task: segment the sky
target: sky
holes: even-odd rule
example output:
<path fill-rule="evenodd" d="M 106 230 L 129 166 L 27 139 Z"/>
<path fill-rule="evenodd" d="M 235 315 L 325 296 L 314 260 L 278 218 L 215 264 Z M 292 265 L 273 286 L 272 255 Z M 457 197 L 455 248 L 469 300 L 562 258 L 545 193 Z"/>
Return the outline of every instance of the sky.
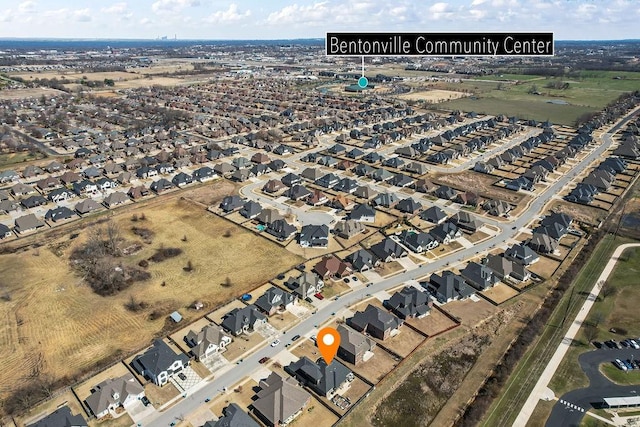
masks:
<path fill-rule="evenodd" d="M 447 2 L 436 1 L 386 0 L 300 0 L 290 1 L 268 0 L 109 0 L 0 0 L 0 38 L 120 38 L 153 39 L 164 36 L 181 39 L 275 39 L 324 37 L 326 32 L 337 31 L 363 32 L 368 31 L 450 32 L 461 31 L 485 32 L 494 31 L 553 31 L 557 40 L 640 39 L 640 0 L 455 0 Z"/>

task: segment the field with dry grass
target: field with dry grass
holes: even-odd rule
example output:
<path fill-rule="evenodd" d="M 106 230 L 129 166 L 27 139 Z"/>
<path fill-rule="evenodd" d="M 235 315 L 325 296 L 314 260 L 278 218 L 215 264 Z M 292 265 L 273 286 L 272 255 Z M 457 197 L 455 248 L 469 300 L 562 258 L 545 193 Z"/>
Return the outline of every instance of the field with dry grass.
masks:
<path fill-rule="evenodd" d="M 0 273 L 10 300 L 0 302 L 0 367 L 5 373 L 0 381 L 0 396 L 5 396 L 27 377 L 34 374 L 46 375 L 52 379 L 77 376 L 92 369 L 100 362 L 119 358 L 147 346 L 152 339 L 172 327 L 165 316 L 174 310 L 179 310 L 187 322 L 269 280 L 273 275 L 298 263 L 300 259 L 286 250 L 207 212 L 201 207 L 184 200 L 174 199 L 161 204 L 127 210 L 112 217 L 128 242 L 141 240 L 130 231 L 133 224 L 150 229 L 154 234 L 151 244 L 142 243 L 142 251 L 120 259 L 124 265 L 134 265 L 149 258 L 161 246 L 182 248 L 182 255 L 159 262 L 150 262 L 148 268 L 151 279 L 137 283 L 116 295 L 107 297 L 97 296 L 70 267 L 68 257 L 73 248 L 85 240 L 89 230 L 83 230 L 75 240 L 69 240 L 69 235 L 64 235 L 51 245 L 0 256 Z M 133 299 L 146 302 L 147 308 L 135 312 L 128 311 L 124 305 Z M 187 309 L 196 299 L 203 302 L 206 310 L 196 311 Z M 133 213 L 146 215 L 144 221 L 131 222 Z M 183 269 L 190 260 L 194 268 L 189 273 Z M 226 230 L 232 230 L 231 237 L 222 237 Z M 149 318 L 153 312 L 158 315 L 153 321 Z"/>
<path fill-rule="evenodd" d="M 470 96 L 470 94 L 462 92 L 445 90 L 437 89 L 432 89 L 434 90 L 422 91 L 410 92 L 406 94 L 399 95 L 398 97 L 402 99 L 408 100 L 412 100 L 416 101 L 423 100 L 433 103 L 443 102 L 445 101 L 462 98 L 463 97 Z"/>

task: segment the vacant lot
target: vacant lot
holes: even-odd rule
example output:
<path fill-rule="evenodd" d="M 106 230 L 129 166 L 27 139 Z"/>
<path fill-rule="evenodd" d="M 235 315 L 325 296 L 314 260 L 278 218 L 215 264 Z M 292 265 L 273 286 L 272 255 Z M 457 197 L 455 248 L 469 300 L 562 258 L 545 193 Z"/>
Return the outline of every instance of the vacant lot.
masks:
<path fill-rule="evenodd" d="M 456 318 L 460 319 L 463 324 L 469 326 L 473 326 L 484 321 L 496 312 L 496 307 L 487 301 L 476 297 L 475 301 L 470 298 L 463 301 L 454 301 L 449 303 L 444 306 L 444 309 Z"/>
<path fill-rule="evenodd" d="M 515 205 L 519 204 L 527 197 L 523 194 L 492 185 L 499 180 L 493 176 L 473 171 L 466 171 L 461 173 L 451 174 L 435 175 L 433 181 L 439 184 L 444 184 L 462 191 L 471 191 L 489 199 L 497 199 L 505 201 Z"/>
<path fill-rule="evenodd" d="M 482 292 L 483 295 L 489 299 L 497 304 L 500 304 L 512 298 L 518 294 L 518 292 L 504 283 L 499 283 L 494 286 Z"/>
<path fill-rule="evenodd" d="M 434 90 L 424 91 L 418 91 L 400 95 L 399 98 L 409 100 L 418 101 L 422 100 L 426 101 L 430 103 L 438 103 L 446 101 L 465 97 L 470 95 L 467 93 L 454 91 L 435 89 Z"/>
<path fill-rule="evenodd" d="M 419 319 L 407 319 L 406 323 L 414 327 L 429 336 L 435 335 L 443 331 L 456 325 L 457 324 L 443 313 L 443 312 L 436 308 L 431 308 L 429 315 Z"/>
<path fill-rule="evenodd" d="M 366 361 L 361 362 L 356 366 L 354 366 L 345 362 L 345 365 L 369 381 L 375 384 L 396 366 L 398 362 L 394 360 L 394 357 L 380 347 L 376 346 L 373 351 L 374 355 Z"/>
<path fill-rule="evenodd" d="M 196 300 L 200 300 L 210 309 L 260 285 L 277 273 L 299 262 L 299 258 L 278 246 L 239 228 L 186 201 L 175 200 L 152 208 L 139 207 L 112 217 L 128 241 L 139 239 L 129 229 L 134 225 L 150 229 L 155 233 L 152 244 L 142 244 L 143 249 L 136 254 L 121 258 L 123 263 L 135 264 L 150 257 L 160 247 L 180 247 L 183 251 L 182 255 L 157 263 L 151 262 L 148 268 L 152 279 L 136 284 L 116 296 L 102 297 L 95 294 L 70 269 L 67 257 L 76 243 L 65 236 L 55 243 L 57 256 L 46 247 L 0 256 L 0 275 L 4 280 L 4 292 L 9 300 L 0 302 L 0 366 L 5 373 L 0 381 L 0 395 L 6 396 L 24 376 L 46 374 L 55 379 L 75 376 L 107 360 L 116 359 L 144 347 L 167 326 L 166 314 L 178 309 L 188 321 L 203 314 L 186 308 Z M 147 308 L 134 312 L 127 310 L 124 305 L 132 300 L 147 302 Z M 133 213 L 146 215 L 144 221 L 131 222 Z M 189 273 L 183 269 L 190 260 L 194 269 Z M 228 228 L 232 230 L 231 238 L 221 237 Z M 87 231 L 83 231 L 76 240 L 83 241 Z"/>

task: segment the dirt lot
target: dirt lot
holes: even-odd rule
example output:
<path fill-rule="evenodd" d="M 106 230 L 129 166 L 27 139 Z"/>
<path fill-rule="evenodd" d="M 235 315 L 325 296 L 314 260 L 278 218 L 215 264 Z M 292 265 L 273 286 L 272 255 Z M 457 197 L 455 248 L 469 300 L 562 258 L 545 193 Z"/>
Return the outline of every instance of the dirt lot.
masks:
<path fill-rule="evenodd" d="M 454 301 L 447 304 L 444 307 L 447 311 L 455 317 L 461 320 L 464 325 L 473 326 L 483 322 L 483 321 L 496 312 L 497 308 L 487 301 L 483 299 L 474 302 L 472 299 L 467 299 L 463 301 Z"/>
<path fill-rule="evenodd" d="M 258 383 L 254 380 L 250 379 L 246 382 L 229 388 L 228 392 L 216 398 L 213 398 L 209 406 L 212 412 L 218 417 L 222 415 L 223 409 L 231 403 L 235 403 L 244 409 L 248 411 L 247 407 L 252 403 L 252 398 L 255 394 L 255 390 L 258 386 Z"/>
<path fill-rule="evenodd" d="M 24 89 L 12 89 L 0 90 L 0 100 L 9 99 L 37 98 L 43 95 L 49 97 L 58 95 L 64 93 L 64 92 L 55 89 L 45 88 L 26 88 Z"/>
<path fill-rule="evenodd" d="M 483 295 L 498 304 L 500 304 L 512 298 L 518 294 L 518 292 L 504 283 L 499 283 L 494 286 L 482 292 Z"/>
<path fill-rule="evenodd" d="M 464 97 L 469 96 L 470 94 L 462 92 L 453 91 L 437 89 L 432 90 L 412 92 L 405 94 L 397 96 L 402 99 L 411 100 L 423 100 L 427 101 L 431 103 L 436 103 Z"/>
<path fill-rule="evenodd" d="M 374 270 L 383 277 L 388 277 L 398 273 L 404 271 L 404 267 L 400 263 L 396 261 L 392 261 L 392 262 L 380 264 L 382 265 Z"/>
<path fill-rule="evenodd" d="M 577 221 L 591 225 L 597 225 L 607 216 L 607 212 L 601 209 L 585 205 L 577 204 L 564 201 L 555 201 L 549 206 L 549 210 L 565 213 L 569 215 Z"/>
<path fill-rule="evenodd" d="M 529 271 L 538 275 L 545 278 L 549 278 L 557 268 L 561 264 L 557 261 L 544 256 L 540 256 L 539 261 L 533 264 L 528 267 Z"/>
<path fill-rule="evenodd" d="M 254 332 L 248 335 L 241 335 L 237 337 L 233 337 L 233 342 L 227 346 L 227 350 L 223 354 L 226 359 L 231 362 L 245 353 L 256 346 L 264 342 L 266 339 L 256 332 Z"/>
<path fill-rule="evenodd" d="M 420 319 L 409 319 L 405 322 L 431 337 L 432 336 L 446 329 L 456 325 L 456 323 L 436 308 L 432 308 L 429 315 Z"/>
<path fill-rule="evenodd" d="M 145 386 L 145 393 L 153 406 L 157 407 L 161 406 L 180 394 L 179 390 L 171 383 L 168 383 L 161 387 L 159 387 L 152 383 L 150 383 Z"/>
<path fill-rule="evenodd" d="M 354 366 L 345 362 L 346 365 L 356 373 L 375 384 L 384 376 L 394 368 L 397 364 L 392 355 L 380 347 L 376 346 L 373 351 L 374 355 L 369 360 L 360 363 L 356 366 Z"/>
<path fill-rule="evenodd" d="M 400 356 L 405 357 L 413 351 L 420 343 L 426 339 L 426 338 L 413 330 L 405 327 L 400 327 L 400 332 L 395 336 L 388 338 L 383 341 L 377 340 L 379 344 L 389 349 Z"/>
<path fill-rule="evenodd" d="M 132 212 L 145 213 L 147 220 L 134 223 L 155 231 L 154 242 L 123 261 L 134 264 L 149 257 L 160 245 L 183 248 L 183 255 L 148 266 L 152 279 L 137 284 L 115 296 L 101 297 L 92 292 L 69 267 L 67 256 L 75 243 L 66 235 L 57 242 L 62 244 L 61 256 L 56 256 L 47 246 L 15 254 L 5 254 L 0 259 L 0 274 L 10 286 L 11 300 L 0 305 L 0 318 L 4 319 L 0 335 L 0 366 L 5 374 L 0 381 L 0 394 L 6 395 L 25 374 L 38 370 L 55 378 L 72 377 L 92 368 L 105 359 L 116 359 L 146 346 L 167 324 L 165 315 L 178 308 L 187 322 L 203 314 L 186 308 L 195 300 L 201 300 L 209 310 L 265 282 L 275 274 L 296 264 L 299 259 L 280 247 L 240 229 L 188 202 L 176 200 L 152 207 L 136 207 L 112 217 L 128 240 L 138 239 L 130 232 Z M 133 313 L 124 307 L 131 298 L 148 303 L 149 308 Z M 195 271 L 185 272 L 183 267 L 191 260 Z M 233 229 L 232 238 L 219 237 L 229 228 Z M 150 312 L 157 311 L 161 314 L 156 320 L 149 321 Z M 228 288 L 221 286 L 228 276 L 233 285 Z M 83 240 L 84 230 L 76 240 Z"/>
<path fill-rule="evenodd" d="M 464 172 L 453 174 L 434 175 L 433 182 L 440 184 L 445 184 L 461 191 L 470 191 L 475 192 L 483 197 L 493 199 L 499 199 L 515 205 L 519 204 L 524 199 L 524 194 L 518 193 L 504 188 L 500 188 L 492 185 L 497 181 L 496 177 L 489 175 L 473 171 L 464 171 Z"/>

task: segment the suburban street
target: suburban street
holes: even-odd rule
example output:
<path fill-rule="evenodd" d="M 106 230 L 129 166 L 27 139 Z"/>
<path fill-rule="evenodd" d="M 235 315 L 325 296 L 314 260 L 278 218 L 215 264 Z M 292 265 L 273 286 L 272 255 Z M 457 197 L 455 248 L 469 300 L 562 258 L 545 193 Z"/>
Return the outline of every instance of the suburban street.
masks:
<path fill-rule="evenodd" d="M 580 173 L 588 167 L 596 160 L 603 158 L 606 151 L 612 144 L 612 137 L 608 134 L 603 136 L 600 144 L 588 147 L 591 151 L 580 161 L 576 163 L 571 173 L 567 173 L 550 185 L 524 209 L 520 216 L 507 223 L 498 221 L 494 223 L 500 230 L 498 234 L 470 248 L 465 248 L 422 266 L 374 283 L 368 287 L 361 283 L 359 287 L 345 295 L 330 301 L 281 336 L 281 343 L 274 348 L 267 343 L 261 348 L 245 358 L 239 365 L 218 375 L 210 382 L 204 383 L 189 392 L 185 398 L 179 398 L 175 404 L 162 412 L 156 412 L 142 421 L 142 425 L 166 426 L 190 413 L 203 404 L 206 398 L 212 398 L 223 390 L 230 389 L 237 383 L 253 373 L 261 367 L 258 361 L 263 357 L 273 357 L 285 349 L 285 345 L 291 342 L 289 338 L 297 334 L 308 337 L 316 333 L 317 329 L 345 308 L 361 301 L 371 294 L 395 287 L 405 282 L 427 276 L 448 266 L 485 252 L 496 246 L 501 245 L 519 233 L 519 229 L 525 227 L 541 213 L 549 200 L 571 182 L 575 173 Z M 266 203 L 251 191 L 245 191 L 241 194 Z M 615 132 L 622 124 L 618 124 L 610 132 Z"/>

